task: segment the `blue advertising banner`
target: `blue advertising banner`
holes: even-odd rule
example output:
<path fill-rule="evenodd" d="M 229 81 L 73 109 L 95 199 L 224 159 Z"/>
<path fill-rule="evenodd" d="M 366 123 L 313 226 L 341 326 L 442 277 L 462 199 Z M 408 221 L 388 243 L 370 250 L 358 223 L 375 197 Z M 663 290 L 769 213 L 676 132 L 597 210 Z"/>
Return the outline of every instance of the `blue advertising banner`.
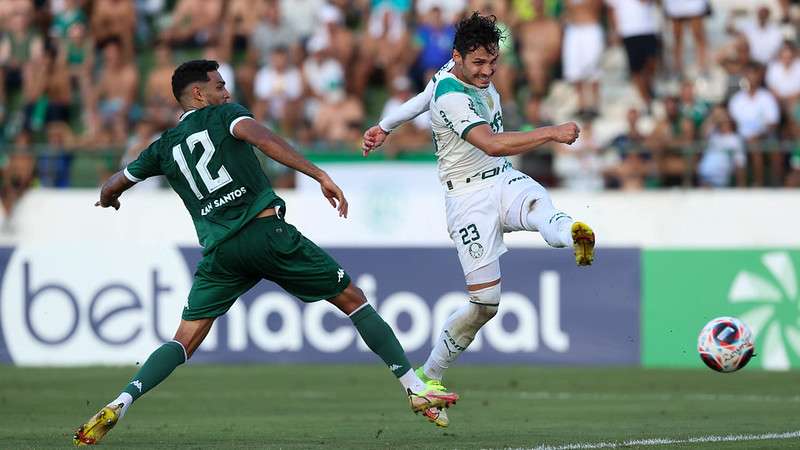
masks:
<path fill-rule="evenodd" d="M 64 245 L 61 249 L 50 246 L 0 249 L 1 288 L 0 293 L 0 361 L 26 365 L 129 364 L 143 359 L 158 343 L 171 338 L 190 286 L 193 269 L 201 256 L 199 248 L 131 248 L 125 250 Z M 640 251 L 633 249 L 601 249 L 594 267 L 576 268 L 571 251 L 548 249 L 514 249 L 502 257 L 503 296 L 498 316 L 487 324 L 461 359 L 463 363 L 510 363 L 639 365 Z M 261 282 L 220 318 L 192 361 L 199 362 L 375 362 L 376 358 L 363 344 L 348 319 L 327 302 L 304 304 L 269 282 Z M 463 275 L 453 248 L 342 248 L 329 250 L 397 334 L 415 365 L 424 360 L 448 315 L 467 300 Z"/>

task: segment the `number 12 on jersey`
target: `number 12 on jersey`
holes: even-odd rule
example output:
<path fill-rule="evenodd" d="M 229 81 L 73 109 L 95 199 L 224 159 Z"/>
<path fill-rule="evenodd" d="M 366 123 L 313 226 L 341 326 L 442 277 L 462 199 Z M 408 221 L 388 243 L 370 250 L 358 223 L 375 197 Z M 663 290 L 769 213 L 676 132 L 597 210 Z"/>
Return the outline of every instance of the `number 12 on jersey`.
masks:
<path fill-rule="evenodd" d="M 191 154 L 198 143 L 202 146 L 203 152 L 195 167 L 200 178 L 209 194 L 210 194 L 233 181 L 231 176 L 223 165 L 221 165 L 216 178 L 211 175 L 208 166 L 216 150 L 211 140 L 207 130 L 194 133 L 187 137 L 186 144 Z M 186 179 L 191 189 L 198 199 L 202 200 L 203 196 L 199 189 L 181 149 L 181 145 L 179 144 L 174 146 L 172 150 L 173 156 L 181 172 Z"/>

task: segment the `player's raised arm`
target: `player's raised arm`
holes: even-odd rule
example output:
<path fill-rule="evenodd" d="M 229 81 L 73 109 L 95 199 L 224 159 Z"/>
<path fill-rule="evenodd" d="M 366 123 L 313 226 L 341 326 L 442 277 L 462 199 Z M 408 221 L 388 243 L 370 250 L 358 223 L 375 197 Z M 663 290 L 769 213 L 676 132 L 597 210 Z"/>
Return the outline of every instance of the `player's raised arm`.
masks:
<path fill-rule="evenodd" d="M 434 83 L 431 79 L 427 85 L 424 91 L 418 94 L 387 114 L 387 116 L 381 119 L 378 124 L 368 129 L 363 135 L 362 150 L 364 156 L 368 156 L 369 152 L 381 146 L 384 142 L 390 132 L 421 114 L 428 111 L 434 91 Z"/>
<path fill-rule="evenodd" d="M 135 185 L 136 183 L 127 178 L 123 171 L 119 171 L 112 176 L 102 185 L 100 196 L 100 200 L 95 203 L 95 206 L 99 206 L 105 208 L 112 207 L 117 211 L 120 207 L 119 197 L 124 191 Z"/>
<path fill-rule="evenodd" d="M 573 143 L 579 135 L 580 131 L 578 126 L 573 121 L 559 125 L 543 127 L 527 132 L 509 132 L 493 133 L 489 125 L 484 123 L 468 130 L 463 139 L 490 156 L 509 156 L 524 153 L 532 150 L 541 145 L 551 142 L 563 143 L 568 145 Z"/>
<path fill-rule="evenodd" d="M 270 158 L 286 166 L 301 172 L 319 182 L 323 194 L 334 208 L 338 210 L 340 217 L 347 217 L 348 209 L 348 203 L 342 191 L 332 180 L 325 171 L 316 166 L 293 148 L 284 140 L 254 120 L 239 120 L 234 126 L 232 131 L 234 136 L 253 145 Z"/>

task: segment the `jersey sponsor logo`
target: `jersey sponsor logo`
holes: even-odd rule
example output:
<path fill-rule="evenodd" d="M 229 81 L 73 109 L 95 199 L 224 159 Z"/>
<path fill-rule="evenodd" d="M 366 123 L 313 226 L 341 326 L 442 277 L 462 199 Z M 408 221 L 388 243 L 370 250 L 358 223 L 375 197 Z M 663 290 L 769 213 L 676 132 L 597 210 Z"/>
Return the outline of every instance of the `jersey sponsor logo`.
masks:
<path fill-rule="evenodd" d="M 247 192 L 246 187 L 242 186 L 207 204 L 201 209 L 201 215 L 205 216 L 210 213 L 214 209 L 223 206 L 230 202 L 243 196 Z"/>
<path fill-rule="evenodd" d="M 526 175 L 521 176 L 515 177 L 510 180 L 509 180 L 507 184 L 509 185 L 518 181 L 524 180 L 530 178 Z"/>

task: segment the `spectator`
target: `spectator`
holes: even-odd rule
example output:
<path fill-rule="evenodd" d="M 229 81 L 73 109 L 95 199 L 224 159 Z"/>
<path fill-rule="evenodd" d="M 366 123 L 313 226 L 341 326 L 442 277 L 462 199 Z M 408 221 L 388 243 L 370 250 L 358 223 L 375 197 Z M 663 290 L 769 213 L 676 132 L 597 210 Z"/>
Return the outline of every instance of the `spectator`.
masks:
<path fill-rule="evenodd" d="M 50 31 L 50 35 L 58 39 L 63 39 L 67 37 L 69 29 L 76 24 L 86 24 L 88 19 L 81 8 L 80 0 L 63 0 L 63 9 L 53 15 L 51 27 Z"/>
<path fill-rule="evenodd" d="M 780 109 L 777 101 L 770 91 L 761 86 L 761 67 L 756 63 L 752 63 L 745 69 L 745 81 L 741 90 L 732 97 L 728 105 L 729 113 L 734 120 L 739 134 L 746 141 L 752 166 L 752 178 L 754 186 L 763 186 L 765 177 L 764 170 L 764 153 L 766 149 L 767 139 L 775 137 L 776 132 L 780 117 Z M 775 151 L 771 156 L 771 171 L 773 178 L 773 184 L 779 182 L 782 174 L 783 155 Z"/>
<path fill-rule="evenodd" d="M 389 135 L 384 146 L 384 152 L 388 158 L 394 158 L 401 150 L 410 150 L 429 149 L 431 128 L 430 121 L 430 112 L 426 111 L 415 118 L 408 125 L 398 128 Z M 411 89 L 411 82 L 409 78 L 404 76 L 400 76 L 393 79 L 390 85 L 391 89 L 391 96 L 384 106 L 381 117 L 385 117 L 393 110 L 397 108 L 413 96 Z"/>
<path fill-rule="evenodd" d="M 75 139 L 69 124 L 71 117 L 71 87 L 70 70 L 63 45 L 61 49 L 49 48 L 46 52 L 46 56 L 41 71 L 47 73 L 45 84 L 45 96 L 46 106 L 44 119 L 48 150 L 44 152 L 38 152 L 36 163 L 39 182 L 42 186 L 56 187 L 68 187 L 70 180 L 70 170 L 73 156 L 72 149 L 75 145 Z M 79 23 L 72 26 L 84 26 Z"/>
<path fill-rule="evenodd" d="M 566 0 L 566 24 L 564 32 L 564 42 L 562 50 L 562 59 L 564 78 L 574 86 L 578 95 L 578 105 L 579 113 L 597 112 L 599 103 L 599 81 L 601 73 L 600 64 L 604 49 L 604 37 L 601 25 L 601 0 Z"/>
<path fill-rule="evenodd" d="M 456 23 L 462 16 L 467 5 L 467 0 L 417 0 L 415 11 L 418 18 L 422 18 L 428 16 L 434 9 L 438 9 L 441 13 L 442 19 L 445 23 L 452 24 Z"/>
<path fill-rule="evenodd" d="M 345 87 L 345 76 L 344 69 L 337 59 L 332 57 L 325 39 L 318 35 L 310 39 L 306 46 L 309 56 L 304 62 L 301 70 L 308 97 L 305 102 L 305 109 L 304 114 L 309 122 L 313 122 L 313 118 L 316 117 L 320 104 L 330 97 L 338 95 Z"/>
<path fill-rule="evenodd" d="M 679 99 L 671 96 L 664 99 L 665 114 L 657 123 L 654 130 L 648 139 L 648 146 L 653 149 L 661 186 L 672 187 L 686 185 L 690 181 L 687 177 L 690 167 L 688 163 L 694 142 L 695 134 L 694 126 L 691 120 L 681 114 L 681 107 Z"/>
<path fill-rule="evenodd" d="M 561 25 L 556 19 L 545 14 L 545 0 L 532 0 L 534 15 L 533 19 L 519 23 L 518 40 L 520 47 L 520 57 L 532 97 L 539 102 L 547 93 L 553 69 L 560 56 L 561 42 Z"/>
<path fill-rule="evenodd" d="M 350 90 L 358 96 L 363 96 L 370 77 L 376 69 L 382 69 L 386 80 L 390 80 L 397 76 L 405 74 L 410 66 L 416 58 L 415 52 L 408 52 L 411 45 L 410 35 L 402 15 L 395 9 L 388 6 L 380 6 L 372 12 L 368 29 L 361 41 L 359 54 L 353 76 L 353 82 Z M 335 56 L 344 67 L 348 67 L 349 58 L 345 55 L 337 54 L 337 45 L 334 38 L 338 34 L 345 43 L 352 40 L 343 36 L 338 26 L 339 20 L 336 14 L 331 10 L 321 14 L 322 21 L 327 24 L 331 38 L 331 48 Z"/>
<path fill-rule="evenodd" d="M 710 12 L 710 6 L 707 0 L 664 0 L 663 4 L 665 12 L 671 23 L 674 41 L 673 46 L 673 68 L 679 76 L 684 76 L 683 37 L 683 30 L 688 25 L 692 33 L 697 51 L 697 60 L 701 73 L 708 74 L 708 68 L 707 43 L 703 20 Z"/>
<path fill-rule="evenodd" d="M 271 64 L 260 69 L 255 78 L 255 96 L 257 100 L 253 108 L 253 112 L 256 120 L 261 121 L 272 120 L 280 124 L 281 131 L 293 137 L 299 114 L 303 89 L 303 82 L 301 72 L 295 67 L 290 65 L 288 50 L 280 47 L 273 50 Z"/>
<path fill-rule="evenodd" d="M 267 2 L 261 12 L 261 16 L 252 33 L 249 40 L 249 46 L 245 62 L 238 67 L 236 71 L 237 82 L 240 86 L 240 95 L 246 104 L 254 104 L 255 100 L 253 96 L 255 75 L 259 66 L 267 65 L 274 49 L 280 47 L 289 48 L 293 59 L 300 53 L 298 46 L 300 39 L 300 34 L 298 30 L 292 27 L 290 23 L 282 18 L 282 3 L 273 0 Z"/>
<path fill-rule="evenodd" d="M 113 38 L 120 42 L 121 51 L 125 58 L 132 58 L 134 49 L 133 41 L 136 25 L 136 13 L 134 0 L 94 0 L 90 17 L 90 27 L 97 49 Z"/>
<path fill-rule="evenodd" d="M 724 97 L 728 98 L 738 91 L 746 66 L 750 63 L 749 52 L 749 46 L 746 39 L 743 35 L 737 34 L 732 41 L 721 48 L 718 52 L 717 60 L 726 73 L 726 88 Z"/>
<path fill-rule="evenodd" d="M 179 0 L 173 11 L 170 26 L 162 32 L 161 38 L 176 47 L 188 47 L 192 48 L 203 47 L 212 41 L 216 41 L 219 37 L 220 29 L 219 25 L 222 21 L 223 5 L 222 0 Z"/>
<path fill-rule="evenodd" d="M 45 123 L 49 144 L 57 143 L 61 145 L 72 141 L 71 132 L 69 125 L 71 117 L 70 107 L 71 103 L 71 87 L 70 72 L 66 54 L 57 48 L 50 48 L 46 53 L 43 68 L 38 68 L 47 74 L 44 90 L 47 105 L 45 115 Z"/>
<path fill-rule="evenodd" d="M 229 0 L 226 8 L 223 31 L 226 35 L 225 53 L 229 55 L 246 52 L 249 47 L 250 39 L 259 23 L 266 5 L 266 0 Z"/>
<path fill-rule="evenodd" d="M 155 65 L 147 76 L 144 93 L 144 101 L 145 105 L 166 105 L 177 108 L 177 102 L 172 94 L 172 75 L 176 67 L 172 59 L 172 53 L 170 48 L 165 41 L 160 41 L 155 44 L 154 49 Z"/>
<path fill-rule="evenodd" d="M 781 107 L 783 117 L 786 118 L 787 126 L 785 131 L 787 135 L 792 134 L 791 130 L 795 123 L 796 119 L 794 116 L 798 106 L 798 100 L 800 97 L 800 58 L 797 57 L 794 44 L 789 41 L 786 41 L 779 52 L 777 59 L 771 62 L 768 66 L 766 74 L 766 85 L 778 101 Z"/>
<path fill-rule="evenodd" d="M 329 93 L 321 102 L 313 122 L 313 130 L 316 137 L 330 144 L 357 147 L 360 141 L 362 124 L 364 117 L 363 104 L 354 96 L 348 96 L 343 88 Z"/>
<path fill-rule="evenodd" d="M 73 88 L 77 88 L 78 93 L 79 105 L 84 107 L 91 101 L 92 85 L 92 71 L 94 67 L 95 55 L 95 49 L 91 38 L 87 33 L 87 29 L 85 25 L 77 21 L 71 25 L 67 31 L 67 35 L 66 39 L 60 40 L 60 52 L 65 55 L 70 75 L 71 85 Z"/>
<path fill-rule="evenodd" d="M 103 63 L 96 84 L 95 98 L 90 106 L 92 112 L 91 129 L 90 135 L 93 143 L 103 145 L 120 145 L 126 141 L 128 129 L 128 114 L 133 106 L 137 91 L 138 81 L 138 71 L 134 63 L 123 56 L 120 40 L 112 39 L 102 47 Z"/>
<path fill-rule="evenodd" d="M 757 15 L 755 19 L 745 21 L 732 28 L 743 35 L 748 42 L 750 59 L 762 65 L 766 65 L 775 58 L 783 42 L 783 36 L 778 24 L 770 21 L 770 8 L 766 6 L 760 6 L 757 11 Z"/>
<path fill-rule="evenodd" d="M 681 83 L 680 92 L 680 104 L 682 117 L 687 119 L 692 123 L 694 131 L 693 139 L 699 139 L 701 135 L 700 131 L 711 111 L 711 104 L 703 99 L 697 98 L 695 94 L 694 83 L 689 80 L 685 80 Z"/>
<path fill-rule="evenodd" d="M 326 5 L 326 0 L 279 0 L 282 21 L 292 30 L 297 34 L 299 40 L 303 41 L 307 39 L 319 29 L 319 13 Z"/>
<path fill-rule="evenodd" d="M 436 71 L 451 59 L 455 32 L 455 27 L 453 23 L 444 22 L 441 9 L 434 7 L 428 13 L 425 18 L 417 27 L 414 43 L 417 48 L 418 56 L 414 66 L 415 77 L 421 86 L 426 84 Z"/>
<path fill-rule="evenodd" d="M 554 161 L 553 170 L 558 177 L 560 186 L 571 190 L 592 191 L 602 190 L 604 186 L 604 173 L 606 168 L 605 163 L 600 154 L 600 149 L 595 140 L 593 133 L 592 120 L 582 120 L 581 133 L 577 140 L 571 145 L 557 145 Z"/>
<path fill-rule="evenodd" d="M 622 40 L 627 54 L 629 69 L 633 81 L 646 108 L 650 108 L 653 97 L 653 82 L 657 67 L 661 44 L 659 39 L 658 12 L 656 5 L 652 0 L 606 0 L 612 9 L 611 20 L 613 30 Z"/>
<path fill-rule="evenodd" d="M 44 41 L 36 29 L 30 26 L 31 14 L 30 7 L 13 10 L 7 20 L 7 32 L 0 37 L 0 91 L 0 121 L 5 116 L 6 93 L 18 92 L 23 86 L 24 80 L 23 74 L 32 61 L 40 61 L 43 56 L 44 48 Z M 34 75 L 35 70 L 28 71 Z"/>
<path fill-rule="evenodd" d="M 736 186 L 746 187 L 746 158 L 744 144 L 741 137 L 736 132 L 735 123 L 723 106 L 717 106 L 710 118 L 711 126 L 707 147 L 703 153 L 698 166 L 699 181 L 702 186 L 713 187 L 725 187 L 731 185 L 731 177 L 735 175 Z"/>
<path fill-rule="evenodd" d="M 607 171 L 610 187 L 630 191 L 642 190 L 646 185 L 646 179 L 653 170 L 653 165 L 651 153 L 645 145 L 646 138 L 640 130 L 640 112 L 634 108 L 629 108 L 626 117 L 628 128 L 626 132 L 613 139 L 611 145 L 618 153 L 620 160 L 615 167 Z"/>

